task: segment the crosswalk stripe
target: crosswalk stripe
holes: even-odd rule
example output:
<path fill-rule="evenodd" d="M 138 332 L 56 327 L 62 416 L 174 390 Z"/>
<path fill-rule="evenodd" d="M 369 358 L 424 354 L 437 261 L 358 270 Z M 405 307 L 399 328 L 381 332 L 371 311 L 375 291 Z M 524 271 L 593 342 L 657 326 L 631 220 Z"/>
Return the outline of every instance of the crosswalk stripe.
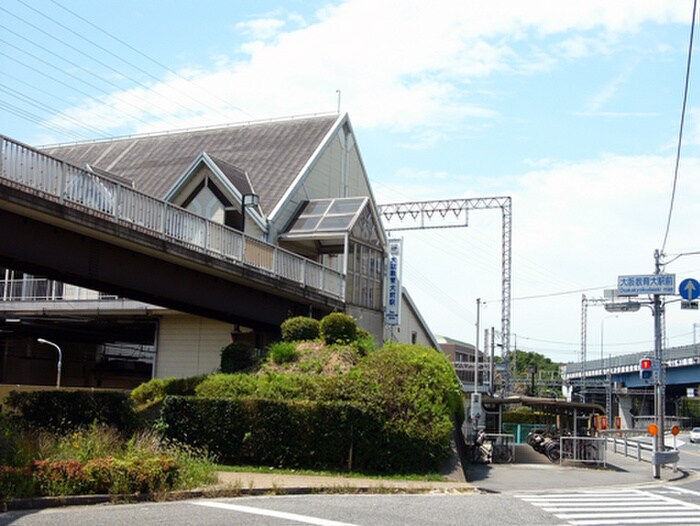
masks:
<path fill-rule="evenodd" d="M 521 494 L 516 497 L 541 509 L 552 514 L 571 525 L 580 526 L 592 526 L 616 524 L 700 524 L 700 506 L 667 496 L 669 492 L 678 495 L 684 493 L 696 493 L 691 491 L 677 491 L 682 488 L 666 488 L 662 486 L 653 489 L 597 490 L 572 492 L 546 495 L 538 494 Z"/>

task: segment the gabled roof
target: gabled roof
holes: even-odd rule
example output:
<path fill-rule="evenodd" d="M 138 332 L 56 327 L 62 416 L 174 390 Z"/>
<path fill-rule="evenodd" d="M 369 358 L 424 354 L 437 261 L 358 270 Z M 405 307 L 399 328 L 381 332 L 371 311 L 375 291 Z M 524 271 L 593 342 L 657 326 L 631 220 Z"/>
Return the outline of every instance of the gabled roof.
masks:
<path fill-rule="evenodd" d="M 231 179 L 239 177 L 235 171 L 248 173 L 251 185 L 260 193 L 260 205 L 263 210 L 272 211 L 294 182 L 332 129 L 344 116 L 330 115 L 236 125 L 227 127 L 119 138 L 102 141 L 44 147 L 45 152 L 80 166 L 88 164 L 134 182 L 134 188 L 162 199 L 201 153 L 206 152 Z M 230 170 L 223 165 L 236 167 Z"/>
<path fill-rule="evenodd" d="M 241 194 L 255 193 L 248 173 L 234 165 L 214 156 L 209 156 L 212 161 L 214 162 L 221 172 Z"/>

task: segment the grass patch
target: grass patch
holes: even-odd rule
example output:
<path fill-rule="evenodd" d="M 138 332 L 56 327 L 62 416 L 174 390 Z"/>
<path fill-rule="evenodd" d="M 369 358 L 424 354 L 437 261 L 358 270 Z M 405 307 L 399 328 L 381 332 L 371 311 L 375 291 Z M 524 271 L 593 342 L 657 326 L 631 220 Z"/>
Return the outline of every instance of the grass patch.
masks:
<path fill-rule="evenodd" d="M 238 465 L 230 465 L 214 464 L 214 470 L 224 472 L 259 473 L 264 473 L 284 475 L 318 476 L 333 477 L 356 478 L 366 478 L 376 480 L 403 480 L 433 482 L 445 482 L 450 480 L 438 473 L 430 474 L 370 474 L 358 472 L 341 472 L 318 470 L 296 469 L 287 469 L 262 466 Z"/>

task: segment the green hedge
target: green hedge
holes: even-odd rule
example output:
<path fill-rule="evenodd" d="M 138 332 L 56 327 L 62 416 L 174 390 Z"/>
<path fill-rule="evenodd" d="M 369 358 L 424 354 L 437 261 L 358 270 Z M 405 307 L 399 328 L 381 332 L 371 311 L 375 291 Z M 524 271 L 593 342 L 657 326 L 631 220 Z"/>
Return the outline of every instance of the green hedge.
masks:
<path fill-rule="evenodd" d="M 192 376 L 194 377 L 178 378 L 172 377 L 163 379 L 159 378 L 154 378 L 147 382 L 142 383 L 131 391 L 131 398 L 138 404 L 145 404 L 160 400 L 167 395 L 177 395 L 190 396 L 195 394 L 197 386 L 207 378 L 207 375 Z"/>
<path fill-rule="evenodd" d="M 162 408 L 162 419 L 167 437 L 198 448 L 204 448 L 218 456 L 222 463 L 263 465 L 290 468 L 325 469 L 351 469 L 368 472 L 424 472 L 437 470 L 445 459 L 444 445 L 441 440 L 408 434 L 385 424 L 381 416 L 348 403 L 268 400 L 245 398 L 228 400 L 181 397 L 167 397 Z"/>
<path fill-rule="evenodd" d="M 53 430 L 64 430 L 88 426 L 94 422 L 106 424 L 126 432 L 133 430 L 137 422 L 133 404 L 128 392 L 106 391 L 68 391 L 53 390 L 49 391 L 20 392 L 16 391 L 10 392 L 6 400 L 6 406 L 19 414 L 29 426 Z"/>

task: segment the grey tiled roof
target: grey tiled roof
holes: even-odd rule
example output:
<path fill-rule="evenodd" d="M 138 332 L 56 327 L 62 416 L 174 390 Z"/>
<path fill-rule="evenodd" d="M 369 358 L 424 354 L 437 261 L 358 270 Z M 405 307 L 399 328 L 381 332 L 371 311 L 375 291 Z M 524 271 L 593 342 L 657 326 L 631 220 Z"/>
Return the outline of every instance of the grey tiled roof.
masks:
<path fill-rule="evenodd" d="M 247 173 L 243 170 L 214 156 L 210 156 L 210 158 L 216 165 L 231 183 L 235 187 L 243 194 L 250 193 L 254 193 L 254 189 L 253 189 Z"/>
<path fill-rule="evenodd" d="M 87 163 L 97 169 L 104 170 L 134 182 L 135 188 L 158 198 L 163 198 L 176 181 L 181 177 L 198 155 L 204 152 L 221 161 L 247 173 L 253 188 L 260 196 L 260 206 L 265 213 L 269 214 L 310 158 L 339 117 L 338 114 L 232 126 L 228 127 L 123 138 L 104 141 L 47 147 L 43 151 L 82 167 Z"/>

